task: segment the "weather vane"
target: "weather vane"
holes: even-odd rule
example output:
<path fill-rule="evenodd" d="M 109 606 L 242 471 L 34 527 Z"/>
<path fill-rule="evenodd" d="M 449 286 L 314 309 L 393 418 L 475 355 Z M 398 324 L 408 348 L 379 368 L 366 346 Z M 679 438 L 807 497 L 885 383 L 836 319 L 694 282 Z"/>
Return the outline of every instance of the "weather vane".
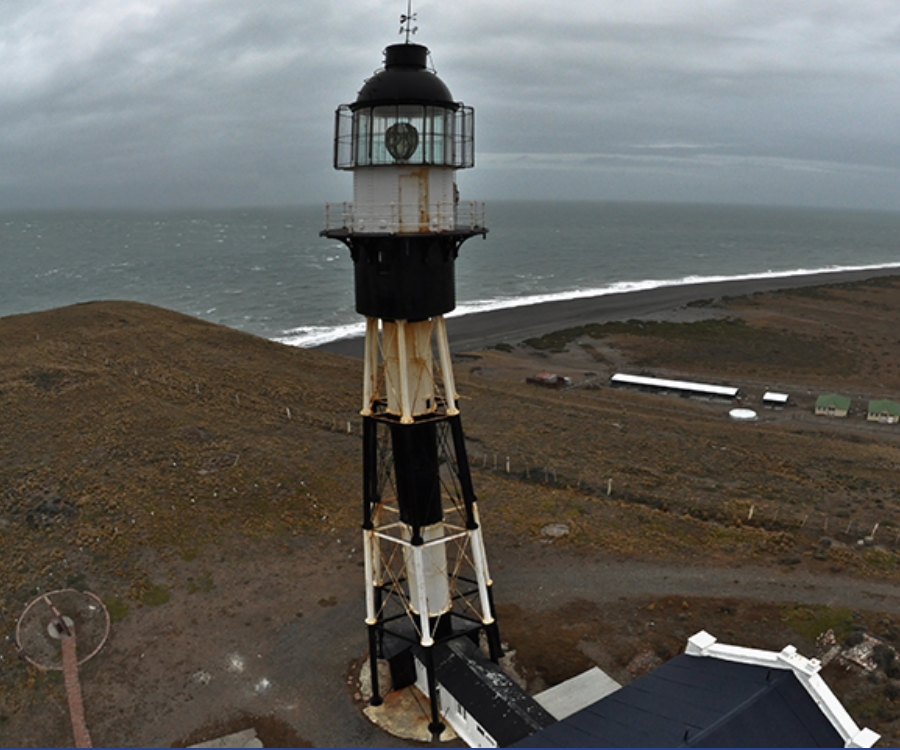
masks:
<path fill-rule="evenodd" d="M 401 27 L 398 33 L 403 34 L 405 33 L 405 42 L 408 44 L 410 40 L 410 36 L 414 34 L 418 31 L 418 27 L 410 25 L 417 20 L 417 14 L 412 12 L 411 5 L 412 0 L 408 0 L 406 13 L 400 16 Z"/>

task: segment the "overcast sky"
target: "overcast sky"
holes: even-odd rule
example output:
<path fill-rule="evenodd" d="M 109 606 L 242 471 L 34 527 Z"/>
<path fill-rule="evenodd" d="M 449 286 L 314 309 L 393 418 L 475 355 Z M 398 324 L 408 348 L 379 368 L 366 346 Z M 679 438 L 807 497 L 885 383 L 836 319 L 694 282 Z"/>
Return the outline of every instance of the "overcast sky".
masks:
<path fill-rule="evenodd" d="M 418 42 L 429 47 L 438 73 L 457 99 L 476 108 L 476 168 L 458 174 L 463 199 L 668 200 L 900 209 L 900 2 L 893 0 L 425 0 L 416 3 Z M 220 207 L 320 203 L 350 199 L 352 177 L 331 167 L 333 112 L 338 103 L 352 102 L 365 79 L 381 66 L 383 48 L 397 41 L 403 0 L 1 0 L 0 9 L 0 207 Z"/>

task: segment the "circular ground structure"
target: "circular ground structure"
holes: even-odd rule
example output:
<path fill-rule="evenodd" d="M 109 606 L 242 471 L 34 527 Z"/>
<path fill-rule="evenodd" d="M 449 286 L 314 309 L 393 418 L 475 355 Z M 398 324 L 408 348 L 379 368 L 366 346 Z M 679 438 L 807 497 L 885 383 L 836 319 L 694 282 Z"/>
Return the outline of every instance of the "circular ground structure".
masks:
<path fill-rule="evenodd" d="M 550 523 L 541 528 L 541 535 L 552 538 L 558 538 L 566 535 L 570 532 L 570 528 L 567 524 L 561 523 Z"/>
<path fill-rule="evenodd" d="M 98 653 L 105 643 L 109 634 L 110 622 L 109 615 L 101 600 L 94 594 L 73 589 L 63 589 L 40 595 L 30 602 L 19 619 L 16 629 L 16 641 L 26 659 L 35 666 L 44 670 L 61 670 L 63 666 L 59 631 L 55 624 L 60 616 L 66 626 L 73 629 L 77 636 L 78 664 L 82 664 Z"/>
<path fill-rule="evenodd" d="M 730 418 L 739 421 L 753 421 L 757 419 L 757 414 L 754 410 L 743 408 L 730 409 L 729 414 Z"/>

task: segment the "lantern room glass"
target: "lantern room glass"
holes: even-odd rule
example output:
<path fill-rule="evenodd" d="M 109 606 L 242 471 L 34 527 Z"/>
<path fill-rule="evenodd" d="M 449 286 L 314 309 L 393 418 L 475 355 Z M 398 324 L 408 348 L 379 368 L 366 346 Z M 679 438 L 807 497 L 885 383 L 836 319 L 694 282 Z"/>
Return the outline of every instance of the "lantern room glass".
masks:
<path fill-rule="evenodd" d="M 444 164 L 448 147 L 446 143 L 448 132 L 452 132 L 452 111 L 432 106 L 401 105 L 397 106 L 382 106 L 358 110 L 355 114 L 355 148 L 357 165 L 362 166 L 390 164 L 397 161 L 386 148 L 385 135 L 394 124 L 401 123 L 412 126 L 418 134 L 418 141 L 414 152 L 401 163 L 416 164 Z"/>
<path fill-rule="evenodd" d="M 472 166 L 473 117 L 472 108 L 457 104 L 452 107 L 412 104 L 398 104 L 363 107 L 354 110 L 343 104 L 336 113 L 335 166 L 340 169 L 351 169 L 357 167 L 403 164 L 464 168 Z M 415 146 L 408 158 L 398 159 L 389 150 L 386 139 L 389 129 L 401 122 L 403 127 L 394 131 L 409 133 L 409 127 L 415 128 Z"/>

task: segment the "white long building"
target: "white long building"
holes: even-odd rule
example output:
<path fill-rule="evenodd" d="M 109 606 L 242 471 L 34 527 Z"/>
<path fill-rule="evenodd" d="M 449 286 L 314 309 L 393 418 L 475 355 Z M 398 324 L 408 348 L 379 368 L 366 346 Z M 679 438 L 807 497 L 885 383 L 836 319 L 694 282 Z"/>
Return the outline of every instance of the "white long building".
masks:
<path fill-rule="evenodd" d="M 682 395 L 733 400 L 739 396 L 740 389 L 736 387 L 716 385 L 704 383 L 616 373 L 611 377 L 611 386 L 631 387 L 664 392 L 674 392 Z"/>

